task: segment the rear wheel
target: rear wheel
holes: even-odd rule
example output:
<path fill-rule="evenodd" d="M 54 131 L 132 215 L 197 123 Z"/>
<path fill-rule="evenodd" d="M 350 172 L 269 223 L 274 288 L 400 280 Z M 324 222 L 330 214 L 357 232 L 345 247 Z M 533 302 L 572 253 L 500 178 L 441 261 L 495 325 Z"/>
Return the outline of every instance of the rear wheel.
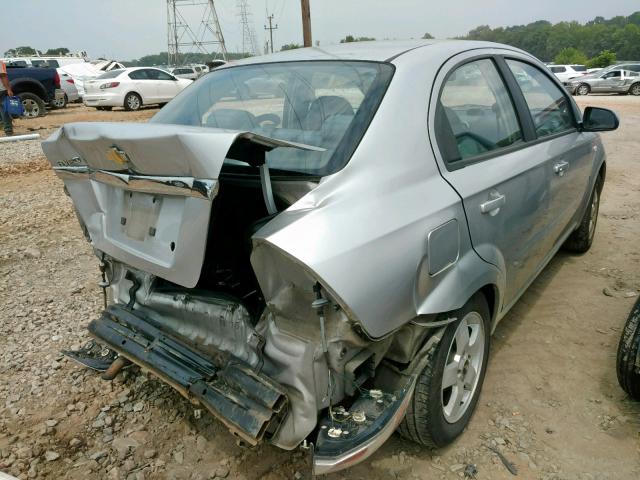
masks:
<path fill-rule="evenodd" d="M 629 90 L 629 93 L 635 96 L 640 96 L 640 83 L 636 83 L 632 85 Z"/>
<path fill-rule="evenodd" d="M 407 413 L 398 431 L 401 435 L 419 444 L 431 447 L 441 447 L 450 443 L 460 435 L 469 422 L 476 406 L 484 379 L 489 352 L 490 332 L 490 317 L 488 305 L 484 296 L 478 293 L 468 301 L 465 306 L 449 315 L 457 317 L 456 321 L 448 325 L 442 338 L 431 353 L 427 364 L 420 373 Z"/>
<path fill-rule="evenodd" d="M 569 237 L 563 246 L 567 250 L 577 253 L 584 253 L 589 250 L 593 242 L 596 228 L 599 209 L 600 198 L 602 189 L 602 180 L 598 176 L 590 200 L 589 205 L 579 226 Z"/>
<path fill-rule="evenodd" d="M 142 105 L 142 101 L 140 96 L 135 93 L 128 93 L 125 97 L 124 102 L 124 106 L 125 110 L 130 111 L 136 111 L 140 109 Z"/>
<path fill-rule="evenodd" d="M 640 400 L 640 300 L 638 300 L 634 306 L 626 322 L 619 344 L 617 354 L 617 375 L 619 383 L 623 390 L 636 400 Z"/>
<path fill-rule="evenodd" d="M 34 118 L 46 115 L 46 110 L 44 102 L 41 98 L 36 95 L 28 92 L 24 92 L 18 94 L 22 101 L 25 111 L 24 116 L 27 118 Z"/>
<path fill-rule="evenodd" d="M 576 90 L 577 95 L 588 95 L 590 92 L 590 87 L 588 84 L 584 84 L 584 83 L 578 86 Z"/>
<path fill-rule="evenodd" d="M 57 109 L 61 109 L 66 107 L 68 103 L 68 98 L 66 94 L 63 95 L 65 96 L 61 99 L 57 99 L 52 102 L 53 107 Z"/>

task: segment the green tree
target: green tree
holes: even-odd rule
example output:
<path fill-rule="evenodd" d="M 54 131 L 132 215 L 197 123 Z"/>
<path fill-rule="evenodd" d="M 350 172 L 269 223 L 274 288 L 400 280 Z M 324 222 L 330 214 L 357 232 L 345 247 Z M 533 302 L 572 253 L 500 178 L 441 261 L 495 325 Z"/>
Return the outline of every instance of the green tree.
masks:
<path fill-rule="evenodd" d="M 577 49 L 572 47 L 568 47 L 561 50 L 554 58 L 554 63 L 559 64 L 578 64 L 583 65 L 587 63 L 587 58 L 585 54 L 581 51 Z"/>
<path fill-rule="evenodd" d="M 70 49 L 63 47 L 57 47 L 59 48 L 49 49 L 44 53 L 44 55 L 51 56 L 61 56 L 66 55 L 70 53 Z"/>
<path fill-rule="evenodd" d="M 640 59 L 640 10 L 626 17 L 619 16 L 609 19 L 599 16 L 584 24 L 576 22 L 560 22 L 555 24 L 542 20 L 523 25 L 492 28 L 487 25 L 482 25 L 470 30 L 468 34 L 460 38 L 466 39 L 490 41 L 508 44 L 525 50 L 539 58 L 546 61 L 552 60 L 562 51 L 569 48 L 578 49 L 584 53 L 587 58 L 595 57 L 601 52 L 608 49 L 624 60 L 635 60 Z"/>
<path fill-rule="evenodd" d="M 588 68 L 603 68 L 616 63 L 617 61 L 617 57 L 616 53 L 609 50 L 604 50 L 594 57 L 588 60 L 586 64 Z"/>
<path fill-rule="evenodd" d="M 29 46 L 22 46 L 16 48 L 16 55 L 19 56 L 32 56 L 37 55 L 38 52 L 33 48 Z"/>
<path fill-rule="evenodd" d="M 302 48 L 302 45 L 295 43 L 289 43 L 291 44 L 286 44 L 281 47 L 281 51 L 284 51 L 297 49 Z"/>
<path fill-rule="evenodd" d="M 351 35 L 347 35 L 345 38 L 340 40 L 340 43 L 350 43 L 355 42 L 372 41 L 377 40 L 373 37 L 365 37 L 367 36 L 359 37 L 355 37 Z"/>
<path fill-rule="evenodd" d="M 422 36 L 422 39 L 432 39 L 436 38 L 434 37 L 429 33 L 428 32 L 426 33 Z"/>

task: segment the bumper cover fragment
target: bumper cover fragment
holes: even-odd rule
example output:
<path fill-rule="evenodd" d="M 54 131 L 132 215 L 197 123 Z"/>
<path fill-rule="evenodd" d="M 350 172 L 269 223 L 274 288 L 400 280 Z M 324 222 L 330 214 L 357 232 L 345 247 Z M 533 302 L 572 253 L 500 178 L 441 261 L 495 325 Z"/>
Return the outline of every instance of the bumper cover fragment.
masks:
<path fill-rule="evenodd" d="M 100 318 L 89 323 L 89 330 L 92 335 L 133 362 L 149 370 L 189 399 L 197 401 L 218 418 L 234 433 L 251 445 L 257 444 L 265 434 L 275 432 L 280 420 L 286 411 L 288 400 L 282 388 L 271 379 L 252 370 L 245 364 L 227 354 L 222 353 L 215 359 L 204 355 L 158 328 L 152 320 L 140 312 L 127 309 L 117 305 L 111 305 Z"/>

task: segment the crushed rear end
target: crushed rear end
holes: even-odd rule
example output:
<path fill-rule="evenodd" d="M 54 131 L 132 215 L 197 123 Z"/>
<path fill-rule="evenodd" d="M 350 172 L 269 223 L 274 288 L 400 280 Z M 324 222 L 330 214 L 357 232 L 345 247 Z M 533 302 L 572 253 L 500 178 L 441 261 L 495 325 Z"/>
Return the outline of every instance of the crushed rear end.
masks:
<path fill-rule="evenodd" d="M 318 180 L 272 181 L 264 164 L 265 152 L 275 148 L 308 149 L 314 148 L 264 137 L 247 132 L 152 124 L 68 124 L 43 143 L 44 151 L 72 199 L 80 223 L 100 262 L 106 299 L 104 312 L 89 324 L 90 334 L 125 358 L 149 370 L 193 402 L 200 403 L 246 444 L 253 445 L 265 440 L 288 451 L 301 446 L 312 448 L 316 474 L 340 470 L 366 459 L 392 434 L 404 415 L 415 384 L 416 350 L 426 335 L 416 326 L 407 325 L 402 334 L 372 341 L 349 314 L 349 306 L 305 264 L 270 242 L 270 236 L 291 224 L 279 225 L 274 207 L 287 208 L 318 187 Z M 256 175 L 249 180 L 221 174 L 224 160 L 232 157 L 256 167 Z M 312 207 L 298 210 L 299 219 L 313 211 Z"/>

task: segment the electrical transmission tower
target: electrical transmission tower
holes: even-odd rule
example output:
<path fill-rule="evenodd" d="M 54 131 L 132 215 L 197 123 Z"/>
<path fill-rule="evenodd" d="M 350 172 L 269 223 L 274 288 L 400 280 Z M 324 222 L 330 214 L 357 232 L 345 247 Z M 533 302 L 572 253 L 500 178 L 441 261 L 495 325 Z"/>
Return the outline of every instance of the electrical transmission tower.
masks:
<path fill-rule="evenodd" d="M 180 58 L 182 53 L 198 52 L 215 56 L 219 53 L 226 62 L 227 52 L 224 39 L 213 0 L 167 0 L 168 44 L 168 65 L 178 65 L 185 62 Z M 203 15 L 198 25 L 190 24 L 185 15 L 189 18 L 199 12 Z M 189 17 L 189 13 L 194 14 Z"/>
<path fill-rule="evenodd" d="M 256 40 L 256 36 L 254 26 L 253 26 L 247 0 L 237 0 L 238 13 L 242 27 L 242 52 L 252 55 L 258 55 L 259 53 Z"/>

